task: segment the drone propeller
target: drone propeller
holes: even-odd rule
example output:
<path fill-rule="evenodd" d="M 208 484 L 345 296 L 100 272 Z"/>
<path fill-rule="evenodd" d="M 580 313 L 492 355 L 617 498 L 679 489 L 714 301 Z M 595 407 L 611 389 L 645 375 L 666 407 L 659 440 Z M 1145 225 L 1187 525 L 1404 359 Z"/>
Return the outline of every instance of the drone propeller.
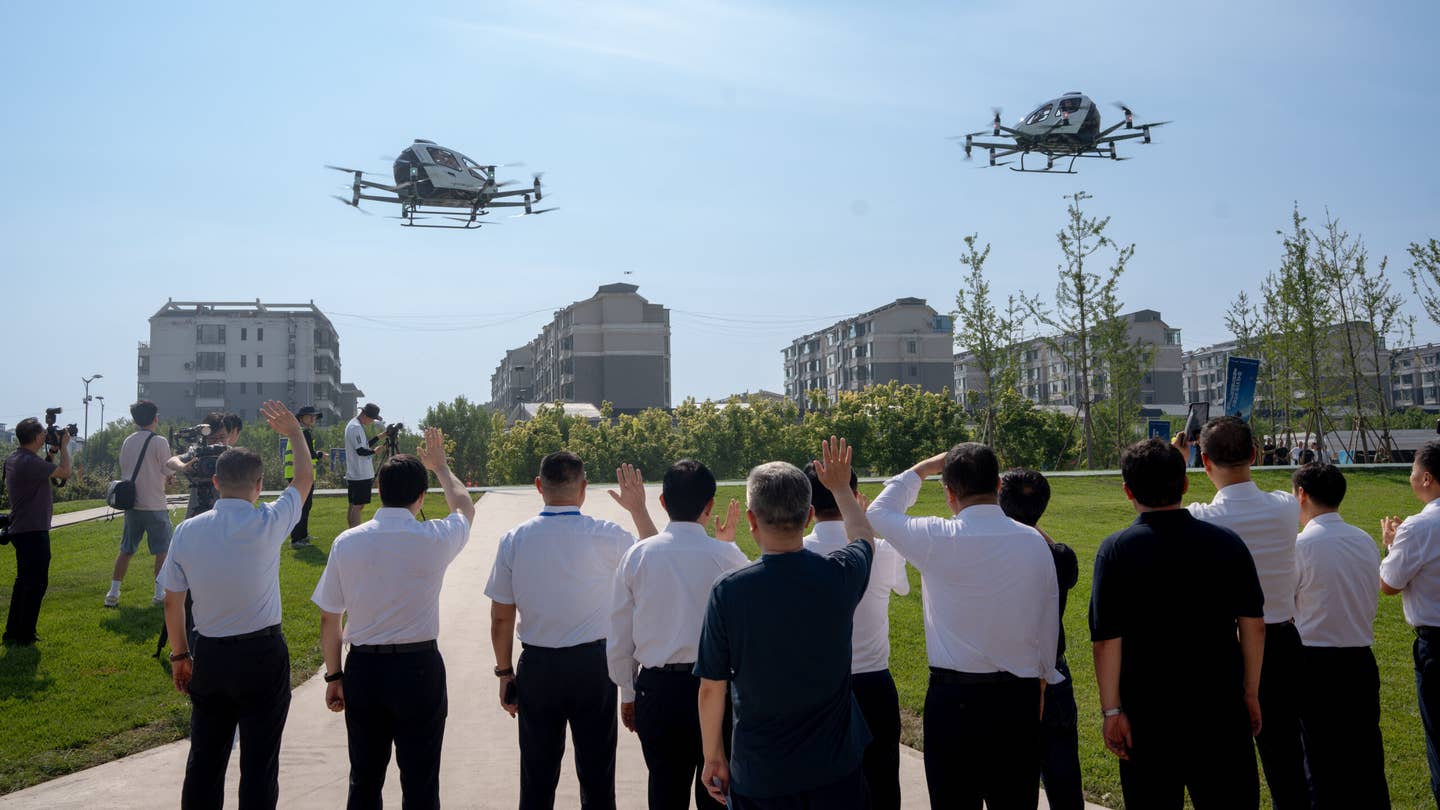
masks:
<path fill-rule="evenodd" d="M 352 174 L 373 176 L 376 174 L 372 172 L 366 172 L 359 170 L 349 168 L 326 164 L 324 168 L 330 169 Z"/>
<path fill-rule="evenodd" d="M 534 216 L 560 209 L 557 207 L 551 207 L 553 208 L 539 209 L 532 210 L 524 213 L 512 215 L 510 218 L 517 218 L 529 216 Z"/>
<path fill-rule="evenodd" d="M 360 209 L 357 204 L 338 195 L 330 195 L 335 199 L 345 205 L 353 208 L 363 214 L 368 216 L 372 214 L 364 209 Z"/>
<path fill-rule="evenodd" d="M 492 172 L 498 168 L 503 168 L 522 167 L 526 164 L 522 162 L 510 162 L 512 163 L 492 164 L 485 164 L 481 165 L 481 168 L 486 169 Z"/>
<path fill-rule="evenodd" d="M 384 218 L 409 221 L 414 220 L 424 220 L 430 217 L 418 216 L 410 216 L 388 215 Z"/>

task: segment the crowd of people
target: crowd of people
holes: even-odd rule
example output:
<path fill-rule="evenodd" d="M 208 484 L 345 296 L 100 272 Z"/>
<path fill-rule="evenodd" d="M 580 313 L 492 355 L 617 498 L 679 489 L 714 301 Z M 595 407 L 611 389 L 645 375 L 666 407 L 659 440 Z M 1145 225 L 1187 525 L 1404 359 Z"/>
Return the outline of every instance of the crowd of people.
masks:
<path fill-rule="evenodd" d="M 588 482 L 582 458 L 564 450 L 544 457 L 535 480 L 544 508 L 503 535 L 486 585 L 499 705 L 518 721 L 520 808 L 553 808 L 568 729 L 583 808 L 614 808 L 618 727 L 638 735 L 647 770 L 650 808 L 899 808 L 900 708 L 890 668 L 889 597 L 908 592 L 907 562 L 920 572 L 929 677 L 924 714 L 926 788 L 933 808 L 1035 808 L 1042 785 L 1052 809 L 1083 807 L 1076 707 L 1062 622 L 1068 594 L 1080 578 L 1077 554 L 1042 530 L 1050 485 L 1036 470 L 1004 470 L 990 447 L 964 442 L 889 479 L 872 504 L 859 493 L 846 439 L 831 437 L 805 469 L 777 461 L 752 469 L 742 504 L 716 508 L 716 478 L 700 460 L 680 459 L 662 475 L 663 530 L 649 514 L 641 471 L 624 464 L 609 495 L 630 516 L 631 528 L 584 514 Z M 1317 460 L 1295 469 L 1289 491 L 1265 492 L 1250 477 L 1261 452 L 1246 422 L 1225 416 L 1204 425 L 1197 446 L 1215 498 L 1185 505 L 1187 436 L 1138 442 L 1121 455 L 1121 480 L 1136 521 L 1102 541 L 1094 561 L 1088 619 L 1106 747 L 1117 757 L 1127 807 L 1198 807 L 1258 808 L 1262 768 L 1275 808 L 1388 807 L 1373 630 L 1379 594 L 1400 594 L 1415 640 L 1416 682 L 1433 788 L 1440 802 L 1435 722 L 1440 721 L 1440 440 L 1418 451 L 1409 480 L 1422 511 L 1382 521 L 1384 560 L 1369 535 L 1340 517 L 1347 482 L 1338 467 Z M 165 476 L 189 465 L 158 437 L 153 403 L 132 407 L 137 429 L 120 453 L 136 488 L 106 604 L 118 603 L 120 583 L 142 536 L 148 538 L 167 626 L 174 683 L 193 703 L 182 807 L 221 807 L 226 765 L 239 731 L 241 807 L 276 807 L 280 742 L 290 703 L 290 656 L 280 625 L 279 554 L 286 542 L 302 542 L 314 482 L 313 413 L 267 402 L 260 414 L 287 443 L 286 490 L 262 504 L 263 460 L 251 450 L 228 446 L 172 536 L 163 503 Z M 393 750 L 407 807 L 436 807 L 448 697 L 439 636 L 439 597 L 446 569 L 465 547 L 476 512 L 469 493 L 448 467 L 441 431 L 428 428 L 418 455 L 393 454 L 375 471 L 363 429 L 380 411 L 366 404 L 346 432 L 350 527 L 335 540 L 311 601 L 319 608 L 327 707 L 345 715 L 351 768 L 348 807 L 377 807 Z M 39 458 L 46 432 L 36 419 L 16 426 L 21 447 L 4 462 L 18 566 L 4 641 L 32 645 L 48 567 L 49 480 L 69 473 L 65 436 L 55 463 Z M 939 476 L 950 517 L 909 515 L 929 477 Z M 431 473 L 441 486 L 449 516 L 420 521 Z M 734 543 L 742 519 L 762 552 L 750 562 Z M 229 444 L 240 430 L 219 414 L 210 434 Z M 377 485 L 382 508 L 362 523 L 361 509 Z"/>

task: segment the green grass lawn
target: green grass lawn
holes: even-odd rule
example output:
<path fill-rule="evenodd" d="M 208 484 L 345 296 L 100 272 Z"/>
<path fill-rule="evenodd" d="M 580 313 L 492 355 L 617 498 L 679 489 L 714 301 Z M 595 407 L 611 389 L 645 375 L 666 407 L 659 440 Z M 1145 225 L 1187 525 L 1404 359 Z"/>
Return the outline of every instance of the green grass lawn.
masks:
<path fill-rule="evenodd" d="M 1080 719 L 1080 754 L 1086 793 L 1092 801 L 1112 807 L 1122 807 L 1117 763 L 1102 744 L 1100 708 L 1088 641 L 1087 610 L 1094 556 L 1102 539 L 1135 518 L 1116 477 L 1053 478 L 1051 505 L 1041 525 L 1054 539 L 1074 547 L 1080 559 L 1080 581 L 1070 595 L 1065 619 L 1069 665 L 1074 678 Z M 1382 730 L 1384 735 L 1387 777 L 1395 808 L 1432 807 L 1411 659 L 1413 633 L 1403 618 L 1399 597 L 1382 597 L 1375 627 L 1375 650 L 1381 677 Z M 911 594 L 891 601 L 891 666 L 905 715 L 907 743 L 923 748 L 917 717 L 922 714 L 928 674 L 918 571 L 910 567 Z M 1348 521 L 1370 532 L 1377 540 L 1380 516 L 1390 514 L 1408 515 L 1419 511 L 1404 470 L 1348 471 L 1349 492 L 1341 511 Z M 912 514 L 948 514 L 939 482 L 928 482 Z M 1187 500 L 1210 500 L 1215 489 L 1201 473 L 1192 474 Z M 1290 489 L 1287 473 L 1263 471 L 1256 476 L 1259 485 L 1268 489 Z M 758 556 L 757 548 L 743 521 L 737 541 L 750 557 Z M 743 499 L 742 487 L 726 487 L 716 496 L 721 508 L 729 497 Z M 862 491 L 873 498 L 880 485 L 862 485 Z"/>
<path fill-rule="evenodd" d="M 184 736 L 188 728 L 188 700 L 173 689 L 167 660 L 151 658 L 162 622 L 162 608 L 151 605 L 153 560 L 144 547 L 133 559 L 117 610 L 102 606 L 123 525 L 118 519 L 94 521 L 53 531 L 50 582 L 37 629 L 42 641 L 34 647 L 0 647 L 0 795 Z M 292 656 L 292 682 L 297 685 L 311 676 L 322 661 L 318 647 L 319 613 L 309 598 L 324 566 L 332 539 L 345 528 L 346 501 L 341 497 L 317 497 L 312 511 L 310 529 L 317 542 L 309 549 L 283 549 L 280 576 L 284 614 L 283 625 Z M 14 554 L 0 549 L 0 604 L 7 610 L 15 569 Z M 379 505 L 378 497 L 364 513 L 367 519 Z"/>

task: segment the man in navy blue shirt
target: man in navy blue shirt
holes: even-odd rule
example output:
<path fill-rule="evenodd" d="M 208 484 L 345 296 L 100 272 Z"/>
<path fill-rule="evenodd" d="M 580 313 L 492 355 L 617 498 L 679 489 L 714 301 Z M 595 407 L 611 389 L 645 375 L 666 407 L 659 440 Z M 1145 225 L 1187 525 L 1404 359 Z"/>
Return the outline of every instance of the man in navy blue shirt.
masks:
<path fill-rule="evenodd" d="M 716 800 L 728 800 L 732 810 L 808 808 L 869 808 L 869 794 L 861 765 L 870 736 L 850 687 L 853 612 L 867 589 L 874 552 L 873 531 L 850 486 L 851 452 L 843 439 L 822 442 L 822 460 L 814 463 L 817 477 L 834 496 L 852 543 L 823 557 L 805 549 L 802 539 L 812 511 L 810 482 L 800 469 L 780 461 L 752 469 L 747 482 L 747 518 L 763 557 L 719 579 L 711 590 L 694 671 L 701 679 L 699 705 L 705 760 L 702 779 Z M 731 759 L 726 762 L 722 732 L 727 685 L 732 698 L 734 723 Z"/>

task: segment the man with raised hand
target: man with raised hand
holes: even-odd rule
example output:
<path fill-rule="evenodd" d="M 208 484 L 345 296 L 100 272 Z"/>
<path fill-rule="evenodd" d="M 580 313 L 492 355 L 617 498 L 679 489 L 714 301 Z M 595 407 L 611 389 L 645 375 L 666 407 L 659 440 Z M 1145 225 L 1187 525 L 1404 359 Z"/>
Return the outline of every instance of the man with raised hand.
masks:
<path fill-rule="evenodd" d="M 332 711 L 345 713 L 350 763 L 348 810 L 381 808 L 381 794 L 393 745 L 406 808 L 438 808 L 441 752 L 448 706 L 445 664 L 438 649 L 439 598 L 446 570 L 467 543 L 476 508 L 468 492 L 448 466 L 441 429 L 429 427 L 418 457 L 400 453 L 385 460 L 377 474 L 381 506 L 371 520 L 339 535 L 331 547 L 328 561 L 311 599 L 321 610 L 321 645 L 326 667 L 326 704 Z M 446 518 L 418 521 L 429 482 L 428 470 L 436 475 L 451 513 Z M 343 614 L 343 641 L 351 647 L 341 668 Z"/>
<path fill-rule="evenodd" d="M 580 514 L 588 486 L 583 464 L 576 454 L 560 450 L 543 458 L 535 484 L 545 503 L 541 513 L 503 535 L 485 592 L 491 600 L 491 636 L 501 707 L 519 720 L 520 810 L 548 810 L 553 807 L 568 726 L 573 738 L 582 809 L 613 810 L 617 736 L 616 688 L 608 673 L 606 646 L 614 576 L 624 554 L 637 538 L 615 523 Z M 657 533 L 647 511 L 642 473 L 627 463 L 616 471 L 620 490 L 608 492 L 631 516 L 642 540 Z M 517 668 L 513 668 L 513 641 L 518 632 L 522 650 Z"/>
<path fill-rule="evenodd" d="M 650 810 L 688 810 L 692 791 L 699 810 L 724 807 L 711 798 L 699 777 L 704 763 L 697 707 L 699 680 L 693 673 L 705 608 L 715 579 L 749 562 L 733 542 L 739 519 L 739 503 L 731 499 L 724 522 L 714 517 L 716 536 L 712 539 L 706 532 L 715 504 L 716 478 L 704 464 L 686 458 L 673 464 L 664 476 L 660 501 L 671 521 L 663 531 L 630 547 L 615 573 L 607 650 L 611 680 L 621 688 L 621 719 L 627 729 L 638 734 L 648 771 L 648 802 Z"/>
<path fill-rule="evenodd" d="M 861 765 L 870 736 L 850 687 L 851 643 L 854 611 L 866 591 L 874 552 L 873 531 L 850 487 L 851 452 L 844 439 L 822 441 L 822 460 L 813 462 L 818 479 L 833 493 L 851 543 L 825 557 L 804 548 L 803 535 L 812 513 L 810 484 L 802 470 L 782 461 L 754 467 L 747 480 L 747 520 L 763 556 L 715 582 L 706 610 L 695 672 L 702 680 L 698 700 L 705 756 L 703 779 L 715 801 L 727 801 L 731 810 L 766 808 L 820 808 L 846 810 L 870 807 L 869 793 Z M 722 735 L 728 685 L 734 700 L 732 746 L 728 762 Z"/>
<path fill-rule="evenodd" d="M 1008 518 L 997 503 L 1000 480 L 998 459 L 989 446 L 964 442 L 889 480 L 868 511 L 875 529 L 921 574 L 927 649 L 931 671 L 924 716 L 926 778 L 932 807 L 959 808 L 1033 808 L 1038 804 L 1040 729 L 1044 685 L 1062 679 L 1055 667 L 1059 621 L 1057 581 L 1050 551 L 1039 531 Z M 908 517 L 906 512 L 917 500 L 924 478 L 940 473 L 951 517 Z"/>
<path fill-rule="evenodd" d="M 264 463 L 258 453 L 233 446 L 216 459 L 213 484 L 219 496 L 212 509 L 181 523 L 174 531 L 170 551 L 157 579 L 166 591 L 165 616 L 169 632 L 174 684 L 192 699 L 191 741 L 181 800 L 182 808 L 217 808 L 223 805 L 225 773 L 238 726 L 241 746 L 239 802 L 242 809 L 277 806 L 280 741 L 290 705 L 290 656 L 281 628 L 282 611 L 278 575 L 281 548 L 298 519 L 315 471 L 307 464 L 296 470 L 294 481 L 274 502 L 256 506 L 263 484 Z M 268 400 L 259 409 L 271 428 L 308 453 L 300 423 L 282 402 Z M 190 649 L 185 628 L 187 590 L 192 594 L 196 644 Z"/>

